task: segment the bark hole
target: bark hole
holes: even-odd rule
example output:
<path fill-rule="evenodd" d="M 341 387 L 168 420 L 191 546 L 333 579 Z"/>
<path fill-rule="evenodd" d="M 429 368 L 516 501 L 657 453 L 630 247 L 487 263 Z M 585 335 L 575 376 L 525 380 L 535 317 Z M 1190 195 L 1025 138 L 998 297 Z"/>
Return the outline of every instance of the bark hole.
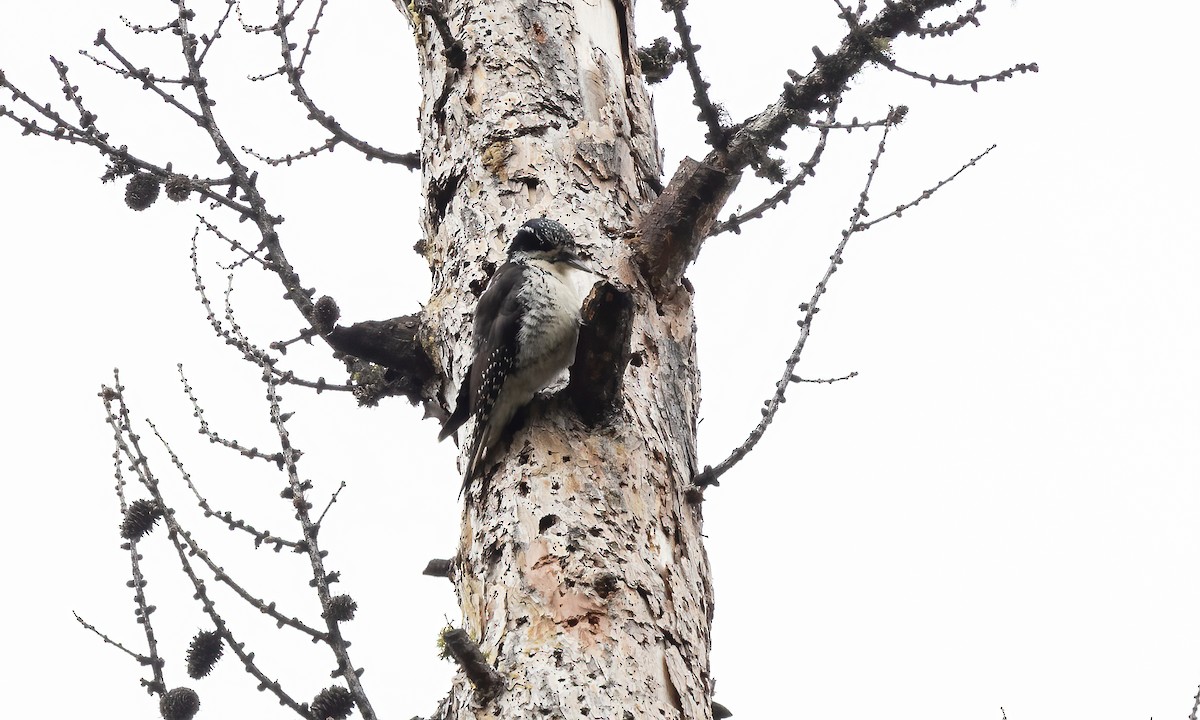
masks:
<path fill-rule="evenodd" d="M 547 514 L 540 519 L 539 524 L 539 534 L 543 534 L 558 521 L 558 517 L 553 514 Z"/>
<path fill-rule="evenodd" d="M 600 598 L 606 599 L 619 588 L 619 579 L 614 573 L 604 573 L 592 584 Z"/>
<path fill-rule="evenodd" d="M 444 218 L 449 205 L 455 197 L 461 177 L 461 173 L 454 173 L 439 182 L 436 178 L 431 184 L 430 200 L 432 204 L 430 218 L 431 224 L 434 231 L 438 228 Z"/>
<path fill-rule="evenodd" d="M 482 276 L 471 281 L 468 285 L 469 291 L 477 297 L 481 295 L 486 288 L 491 277 L 495 272 L 498 266 L 495 262 L 484 260 L 481 264 Z"/>

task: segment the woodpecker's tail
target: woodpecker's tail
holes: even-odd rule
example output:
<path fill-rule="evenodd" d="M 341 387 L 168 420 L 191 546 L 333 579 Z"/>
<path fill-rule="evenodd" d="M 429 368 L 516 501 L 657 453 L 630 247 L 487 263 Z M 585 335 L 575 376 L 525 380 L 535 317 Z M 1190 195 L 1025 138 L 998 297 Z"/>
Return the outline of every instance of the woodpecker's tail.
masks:
<path fill-rule="evenodd" d="M 457 396 L 455 408 L 453 412 L 446 422 L 438 437 L 439 442 L 457 431 L 465 422 L 469 416 L 469 374 L 462 382 Z"/>
<path fill-rule="evenodd" d="M 473 437 L 466 468 L 464 472 L 459 497 L 464 496 L 476 474 L 481 468 L 489 447 L 494 444 L 494 438 L 490 437 L 492 433 L 492 426 L 488 424 L 483 427 L 477 427 L 475 436 Z"/>

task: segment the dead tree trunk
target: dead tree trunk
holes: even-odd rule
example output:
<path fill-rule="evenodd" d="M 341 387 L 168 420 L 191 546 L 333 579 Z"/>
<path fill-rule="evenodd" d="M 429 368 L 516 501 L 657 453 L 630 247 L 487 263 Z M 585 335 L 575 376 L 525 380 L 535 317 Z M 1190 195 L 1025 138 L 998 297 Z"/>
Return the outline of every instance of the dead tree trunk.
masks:
<path fill-rule="evenodd" d="M 425 312 L 427 349 L 450 379 L 460 378 L 470 360 L 470 314 L 511 233 L 526 219 L 546 215 L 567 225 L 598 272 L 629 289 L 633 304 L 631 351 L 613 414 L 591 425 L 564 399 L 536 402 L 497 467 L 486 469 L 465 498 L 461 544 L 452 570 L 467 630 L 503 680 L 503 690 L 489 701 L 461 675 L 441 713 L 446 717 L 684 718 L 700 720 L 710 717 L 709 649 L 712 594 L 699 504 L 687 502 L 687 489 L 696 470 L 696 423 L 699 393 L 691 293 L 681 282 L 662 289 L 639 269 L 627 238 L 661 190 L 661 164 L 653 118 L 635 50 L 631 9 L 613 0 L 559 2 L 451 0 L 440 10 L 419 4 L 410 16 L 418 39 L 424 96 L 421 114 L 425 248 L 435 287 Z"/>

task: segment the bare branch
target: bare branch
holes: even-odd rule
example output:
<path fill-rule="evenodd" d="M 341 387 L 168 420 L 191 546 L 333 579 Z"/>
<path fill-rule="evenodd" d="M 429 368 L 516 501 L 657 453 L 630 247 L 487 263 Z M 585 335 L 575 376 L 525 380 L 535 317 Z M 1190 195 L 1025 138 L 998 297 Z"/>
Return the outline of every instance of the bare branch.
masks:
<path fill-rule="evenodd" d="M 219 580 L 230 586 L 236 593 L 253 606 L 275 618 L 278 624 L 295 627 L 330 646 L 339 660 L 339 671 L 350 667 L 344 641 L 339 634 L 336 620 L 327 617 L 327 624 L 333 632 L 321 633 L 276 612 L 273 604 L 268 605 L 251 597 L 217 567 L 178 521 L 173 513 L 165 513 L 169 538 L 175 547 L 182 568 L 196 591 L 195 596 L 225 642 L 241 660 L 246 670 L 259 680 L 260 689 L 269 689 L 280 702 L 304 717 L 308 717 L 306 709 L 283 690 L 279 682 L 270 680 L 254 661 L 254 654 L 245 651 L 209 598 L 206 583 L 198 577 L 189 558 L 193 554 L 201 558 Z M 336 573 L 325 573 L 323 566 L 323 554 L 317 546 L 315 529 L 307 515 L 308 506 L 303 500 L 303 494 L 311 485 L 299 480 L 295 464 L 299 454 L 290 444 L 284 427 L 274 375 L 269 369 L 264 368 L 262 378 L 267 385 L 272 421 L 280 438 L 290 490 L 288 497 L 297 512 L 304 534 L 303 548 L 313 565 L 315 574 L 311 585 L 317 588 L 323 607 L 329 607 L 328 583 L 336 580 Z M 147 458 L 140 447 L 139 436 L 132 432 L 129 414 L 118 382 L 115 390 L 107 389 L 102 392 L 109 422 L 118 446 L 118 455 L 126 458 L 142 483 L 160 505 L 166 506 Z M 355 698 L 364 719 L 375 720 L 375 716 L 358 683 L 356 674 L 349 670 L 347 681 L 357 688 Z M 115 413 L 111 405 L 115 399 L 119 408 Z"/>
<path fill-rule="evenodd" d="M 247 604 L 276 621 L 277 627 L 281 628 L 285 626 L 295 629 L 309 636 L 315 641 L 329 641 L 328 635 L 309 626 L 294 616 L 290 617 L 278 611 L 274 602 L 268 602 L 254 597 L 240 584 L 232 579 L 223 569 L 212 560 L 210 555 L 197 543 L 191 533 L 179 526 L 176 530 L 186 544 L 190 553 L 200 558 L 213 574 L 215 580 L 227 586 Z"/>
<path fill-rule="evenodd" d="M 135 24 L 124 15 L 118 15 L 119 18 L 125 26 L 135 34 L 157 34 L 168 31 L 177 26 L 174 22 L 159 26 L 144 26 L 139 24 Z"/>
<path fill-rule="evenodd" d="M 844 250 L 850 238 L 858 229 L 860 219 L 865 213 L 870 189 L 881 158 L 886 149 L 886 140 L 891 127 L 887 125 L 877 147 L 877 152 L 870 164 L 865 183 L 847 229 L 842 231 L 842 238 L 830 258 L 830 262 L 810 301 L 799 306 L 806 314 L 799 322 L 801 329 L 799 337 L 786 363 L 782 378 L 777 382 L 774 394 L 765 403 L 762 413 L 763 417 L 744 442 L 715 467 L 708 466 L 692 480 L 694 484 L 701 487 L 718 484 L 721 476 L 744 458 L 756 445 L 786 399 L 785 394 L 789 384 L 801 380 L 794 372 L 811 331 L 812 323 L 819 310 L 818 301 L 826 291 L 828 283 L 841 264 Z"/>
<path fill-rule="evenodd" d="M 294 550 L 299 547 L 299 543 L 276 536 L 267 531 L 259 531 L 245 521 L 234 518 L 230 511 L 220 512 L 213 509 L 205 497 L 200 493 L 193 480 L 168 442 L 159 432 L 153 422 L 146 421 L 169 454 L 170 458 L 207 517 L 214 517 L 223 522 L 231 530 L 241 530 L 253 536 L 256 549 L 264 544 L 273 546 L 276 553 L 280 551 L 284 546 Z M 190 387 L 180 365 L 179 370 L 185 389 L 192 401 L 201 423 L 201 431 L 209 435 L 210 441 L 215 434 L 209 434 L 207 423 L 203 420 L 199 404 L 192 395 Z M 249 457 L 261 457 L 268 460 L 268 456 L 258 453 L 256 448 L 241 453 Z"/>
<path fill-rule="evenodd" d="M 229 166 L 237 187 L 244 195 L 251 211 L 243 216 L 254 221 L 262 239 L 260 246 L 268 251 L 265 259 L 272 261 L 274 270 L 286 289 L 286 297 L 290 299 L 306 318 L 311 310 L 311 292 L 305 292 L 298 274 L 288 262 L 275 227 L 283 220 L 267 214 L 265 200 L 257 188 L 257 174 L 250 171 L 239 159 L 224 137 L 212 110 L 215 103 L 208 93 L 208 80 L 202 75 L 197 53 L 198 39 L 189 29 L 189 23 L 194 14 L 188 9 L 186 0 L 178 0 L 178 18 L 182 53 L 187 66 L 192 89 L 195 93 L 202 118 L 201 125 L 207 133 L 218 155 L 218 161 Z"/>
<path fill-rule="evenodd" d="M 247 146 L 242 145 L 242 150 L 259 160 L 273 167 L 284 166 L 289 166 L 295 161 L 315 156 L 327 151 L 331 152 L 343 140 L 335 136 L 327 139 L 320 145 L 295 153 L 290 153 L 282 157 L 273 157 L 262 154 Z"/>
<path fill-rule="evenodd" d="M 237 0 L 226 0 L 226 10 L 218 22 L 211 36 L 201 35 L 201 40 L 206 45 L 199 55 L 197 59 L 198 64 L 203 65 L 209 51 L 215 43 L 221 36 L 221 32 L 229 18 Z"/>
<path fill-rule="evenodd" d="M 911 0 L 907 2 L 890 2 L 869 22 L 850 29 L 836 52 L 827 55 L 814 47 L 816 62 L 807 76 L 792 72 L 779 98 L 765 109 L 736 126 L 723 149 L 713 149 L 701 162 L 685 158 L 670 183 L 643 218 L 637 232 L 630 240 L 639 264 L 658 294 L 674 291 L 688 264 L 696 257 L 719 212 L 736 187 L 747 167 L 767 168 L 774 162 L 767 151 L 777 146 L 790 128 L 806 124 L 811 113 L 826 109 L 840 97 L 849 80 L 867 63 L 882 61 L 892 39 L 903 33 L 919 33 L 921 17 L 929 11 L 955 4 L 959 0 Z"/>
<path fill-rule="evenodd" d="M 148 658 L 138 660 L 152 669 L 153 680 L 141 679 L 142 684 L 150 694 L 162 695 L 167 690 L 162 670 L 165 663 L 158 652 L 158 645 L 150 617 L 156 608 L 148 602 L 144 589 L 147 584 L 140 566 L 141 555 L 138 551 L 138 537 L 132 537 L 122 546 L 130 552 L 131 576 L 129 584 L 133 589 L 138 622 L 142 624 L 148 647 Z M 123 437 L 137 438 L 131 430 L 122 395 L 123 389 L 118 372 L 114 369 L 114 384 L 112 388 L 104 387 L 100 394 L 110 425 L 114 430 L 114 439 L 117 447 L 113 454 L 117 496 L 123 515 L 128 509 L 124 488 L 126 484 L 122 468 L 122 450 L 128 450 Z M 112 411 L 113 399 L 119 400 L 122 415 L 119 421 Z M 140 475 L 145 469 L 138 462 L 132 462 L 131 469 Z M 151 488 L 152 495 L 157 492 L 156 488 Z M 124 456 L 129 457 L 129 453 L 125 451 Z"/>
<path fill-rule="evenodd" d="M 157 198 L 159 188 L 165 186 L 169 199 L 184 200 L 194 191 L 202 198 L 236 211 L 242 220 L 252 220 L 261 239 L 252 250 L 217 229 L 216 225 L 202 218 L 205 227 L 245 256 L 230 267 L 237 267 L 252 260 L 278 275 L 287 295 L 308 321 L 311 317 L 313 290 L 302 287 L 299 277 L 286 258 L 276 227 L 284 220 L 266 212 L 266 203 L 256 186 L 257 176 L 240 161 L 224 138 L 211 109 L 215 103 L 209 95 L 207 79 L 200 73 L 203 51 L 210 48 L 236 5 L 229 0 L 212 38 L 198 38 L 188 30 L 194 15 L 184 2 L 177 3 L 178 17 L 166 26 L 180 36 L 187 73 L 180 81 L 162 79 L 147 69 L 138 69 L 108 41 L 102 30 L 95 41 L 116 59 L 116 66 L 91 58 L 127 78 L 137 80 L 204 130 L 217 152 L 218 162 L 230 166 L 230 175 L 224 178 L 207 178 L 176 172 L 169 162 L 164 168 L 134 156 L 126 147 L 109 144 L 108 135 L 96 128 L 96 115 L 87 110 L 75 86 L 69 83 L 66 64 L 51 59 L 63 83 L 64 94 L 80 114 L 80 124 L 74 124 L 45 104 L 37 103 L 0 73 L 0 87 L 10 90 L 18 104 L 28 106 L 34 114 L 27 118 L 0 104 L 0 116 L 18 123 L 26 135 L 37 135 L 93 146 L 111 161 L 103 180 L 108 181 L 131 175 L 126 201 L 135 209 L 145 209 Z M 280 381 L 318 390 L 354 390 L 351 385 L 302 380 L 287 372 L 277 372 Z M 163 82 L 176 82 L 195 93 L 197 108 L 191 108 L 161 88 Z M 406 162 L 415 168 L 417 154 L 397 155 L 361 144 L 359 149 L 388 161 Z M 426 384 L 423 376 L 414 381 L 400 383 L 406 390 Z M 376 389 L 367 394 L 374 398 L 393 393 L 390 389 L 381 393 Z M 253 356 L 258 350 L 244 343 L 240 348 Z M 424 391 L 416 401 L 429 401 L 433 393 Z M 293 79 L 298 80 L 302 69 L 294 66 Z M 338 142 L 358 143 L 345 135 Z M 49 126 L 39 125 L 38 118 L 44 119 Z M 304 57 L 312 50 L 308 44 Z"/>
<path fill-rule="evenodd" d="M 267 270 L 274 270 L 272 265 L 258 256 L 257 251 L 250 251 L 238 241 L 222 232 L 217 226 L 202 215 L 197 213 L 197 217 L 206 230 L 227 243 L 233 251 L 241 253 L 245 256 L 228 267 L 222 266 L 225 270 L 230 270 L 240 266 L 248 261 L 252 260 Z"/>
<path fill-rule="evenodd" d="M 477 644 L 472 640 L 464 629 L 458 628 L 448 630 L 443 633 L 442 638 L 447 651 L 467 676 L 481 700 L 485 701 L 496 696 L 504 687 L 503 677 L 490 665 Z"/>
<path fill-rule="evenodd" d="M 885 118 L 869 121 L 860 121 L 857 117 L 853 117 L 849 123 L 831 122 L 812 122 L 806 127 L 821 129 L 831 129 L 844 130 L 848 133 L 860 129 L 864 130 L 878 127 L 882 127 L 888 123 L 889 119 Z"/>
<path fill-rule="evenodd" d="M 33 134 L 90 146 L 107 156 L 114 165 L 121 165 L 124 169 L 118 174 L 128 174 L 139 170 L 148 173 L 162 182 L 166 182 L 177 176 L 169 163 L 164 167 L 153 164 L 132 155 L 126 146 L 114 146 L 108 142 L 109 135 L 98 130 L 95 125 L 96 115 L 84 109 L 78 127 L 52 109 L 49 104 L 40 104 L 10 82 L 4 74 L 0 72 L 0 86 L 10 91 L 15 99 L 28 106 L 54 125 L 53 131 L 40 127 L 35 120 L 19 116 L 12 110 L 0 104 L 0 116 L 7 117 L 21 125 L 25 135 Z M 192 181 L 191 187 L 204 198 L 229 208 L 244 216 L 253 212 L 251 207 L 233 199 L 234 194 L 213 192 L 212 188 L 218 186 L 232 187 L 236 180 L 232 178 L 222 179 L 200 179 Z M 52 63 L 63 80 L 65 92 L 75 93 L 75 87 L 69 84 L 67 77 L 68 69 L 66 65 L 52 58 Z M 76 95 L 70 99 L 82 108 L 82 99 Z"/>
<path fill-rule="evenodd" d="M 280 39 L 283 64 L 282 70 L 292 86 L 294 95 L 308 112 L 308 116 L 331 134 L 337 143 L 344 143 L 362 153 L 368 160 L 378 159 L 385 163 L 397 163 L 411 170 L 419 169 L 420 164 L 419 154 L 414 152 L 404 153 L 397 153 L 373 146 L 348 133 L 333 117 L 321 110 L 311 98 L 300 79 L 304 71 L 293 61 L 293 46 L 287 33 L 287 28 L 293 18 L 285 12 L 283 0 L 279 0 L 277 7 L 278 20 L 275 31 Z M 312 37 L 316 34 L 316 24 L 320 20 L 324 7 L 328 0 L 322 0 L 320 11 L 309 30 L 309 43 L 305 47 L 302 61 L 310 55 Z M 316 153 L 311 151 L 304 158 Z"/>
<path fill-rule="evenodd" d="M 450 577 L 452 572 L 453 564 L 453 560 L 449 559 L 433 559 L 428 562 L 426 567 L 422 572 L 423 575 L 437 577 Z"/>
<path fill-rule="evenodd" d="M 899 122 L 903 115 L 892 111 L 869 169 L 864 187 L 852 215 L 848 229 L 843 231 L 841 241 L 830 258 L 831 262 L 810 301 L 799 306 L 806 314 L 799 322 L 801 333 L 786 363 L 783 378 L 777 382 L 775 393 L 764 404 L 762 419 L 744 442 L 716 467 L 708 466 L 693 479 L 697 486 L 717 484 L 720 477 L 749 453 L 761 438 L 767 426 L 771 423 L 781 404 L 786 401 L 785 392 L 790 383 L 808 382 L 831 383 L 857 376 L 857 371 L 844 377 L 825 380 L 806 380 L 793 373 L 811 331 L 812 322 L 819 310 L 818 301 L 826 291 L 829 280 L 842 262 L 842 255 L 850 237 L 855 233 L 865 231 L 875 224 L 890 217 L 898 217 L 905 210 L 930 197 L 934 192 L 955 179 L 968 168 L 973 166 L 993 149 L 994 145 L 962 166 L 956 173 L 942 181 L 915 200 L 871 222 L 861 222 L 869 213 L 866 207 L 872 182 L 886 147 L 887 136 L 893 124 Z"/>
<path fill-rule="evenodd" d="M 329 584 L 338 580 L 338 573 L 332 573 L 325 570 L 324 559 L 325 553 L 320 550 L 317 539 L 319 525 L 313 522 L 309 513 L 312 507 L 305 497 L 305 492 L 310 488 L 310 484 L 300 479 L 296 464 L 299 458 L 297 450 L 292 446 L 281 407 L 278 389 L 270 364 L 263 369 L 263 381 L 267 386 L 271 420 L 280 441 L 292 504 L 296 512 L 295 516 L 300 523 L 306 550 L 312 570 L 310 585 L 316 589 L 322 608 L 329 608 L 332 600 Z M 337 673 L 344 679 L 364 720 L 375 720 L 376 716 L 360 681 L 360 671 L 352 664 L 348 650 L 349 644 L 342 636 L 338 621 L 327 612 L 325 639 L 338 661 Z"/>

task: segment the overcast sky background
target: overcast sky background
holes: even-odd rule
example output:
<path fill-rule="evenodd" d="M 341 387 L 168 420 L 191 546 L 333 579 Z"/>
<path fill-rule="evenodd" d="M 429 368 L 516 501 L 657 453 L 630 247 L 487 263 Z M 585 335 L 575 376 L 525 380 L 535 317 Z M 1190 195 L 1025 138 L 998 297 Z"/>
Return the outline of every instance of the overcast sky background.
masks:
<path fill-rule="evenodd" d="M 718 699 L 739 717 L 894 718 L 1010 720 L 1185 718 L 1200 680 L 1200 255 L 1193 218 L 1198 148 L 1193 132 L 1195 4 L 1059 3 L 1024 0 L 990 6 L 982 26 L 949 39 L 895 43 L 896 61 L 911 69 L 966 77 L 1036 60 L 1042 72 L 970 89 L 929 86 L 872 68 L 855 80 L 843 117 L 880 118 L 890 103 L 910 105 L 909 119 L 893 133 L 872 197 L 877 215 L 918 194 L 994 142 L 999 149 L 927 203 L 851 241 L 799 368 L 806 378 L 861 374 L 842 384 L 796 386 L 758 449 L 709 493 L 704 513 L 716 588 L 713 665 Z M 226 214 L 163 199 L 141 214 L 123 206 L 123 184 L 100 185 L 104 164 L 93 150 L 29 138 L 0 121 L 0 289 L 7 322 L 5 450 L 8 460 L 5 576 L 10 717 L 157 716 L 157 706 L 137 688 L 140 667 L 74 624 L 72 610 L 141 652 L 112 482 L 111 440 L 96 393 L 119 365 L 135 417 L 152 417 L 214 505 L 286 536 L 294 529 L 278 472 L 211 447 L 198 435 L 174 365 L 183 362 L 216 430 L 265 450 L 273 437 L 256 372 L 211 333 L 193 288 L 187 253 L 198 210 L 246 240 L 253 237 Z M 435 635 L 458 612 L 449 583 L 419 576 L 427 559 L 452 555 L 459 533 L 453 446 L 433 442 L 438 428 L 400 400 L 362 411 L 346 395 L 284 390 L 292 433 L 319 498 L 348 483 L 321 536 L 359 609 L 347 631 L 367 689 L 383 718 L 428 715 L 448 688 L 453 666 L 436 659 Z M 796 322 L 854 205 L 877 135 L 836 133 L 812 186 L 742 234 L 711 239 L 689 276 L 695 285 L 704 393 L 700 462 L 715 464 L 751 430 L 795 340 Z M 338 151 L 262 177 L 270 207 L 286 216 L 283 239 L 306 284 L 337 298 L 347 321 L 411 313 L 428 293 L 428 269 L 410 249 L 418 236 L 419 177 Z M 113 7 L 144 25 L 168 21 L 168 2 L 5 1 L 0 7 L 0 67 L 24 90 L 65 109 L 47 54 L 64 59 L 103 128 L 142 157 L 190 172 L 214 172 L 206 139 L 151 96 L 77 56 L 102 26 L 135 63 L 178 74 L 174 36 L 130 38 Z M 312 94 L 351 131 L 395 151 L 415 150 L 418 91 L 410 29 L 388 1 L 332 3 L 305 80 Z M 689 13 L 713 95 L 739 120 L 777 97 L 787 69 L 808 70 L 814 44 L 832 52 L 843 33 L 833 2 L 694 2 Z M 231 32 L 210 58 L 216 109 L 232 142 L 279 156 L 323 141 L 279 80 L 251 85 L 244 78 L 277 66 L 275 39 Z M 186 641 L 206 623 L 157 531 L 144 546 L 169 684 L 196 687 L 205 717 L 287 717 L 229 657 L 198 684 L 182 675 Z M 218 593 L 218 604 L 265 667 L 305 702 L 327 683 L 333 660 Z M 303 559 L 260 551 L 210 521 L 204 541 L 247 586 L 317 623 Z M 260 345 L 291 336 L 302 324 L 271 275 L 245 270 L 236 281 L 238 319 Z M 669 177 L 681 157 L 704 153 L 685 73 L 653 89 Z M 213 237 L 200 238 L 201 266 L 217 301 L 230 256 Z M 340 379 L 339 364 L 319 347 L 287 354 L 298 374 Z M 152 464 L 187 521 L 195 505 L 158 447 Z M 639 42 L 672 32 L 657 3 L 641 2 Z M 732 204 L 753 205 L 771 190 L 758 180 L 745 182 Z M 791 167 L 808 155 L 812 139 L 789 136 Z"/>

